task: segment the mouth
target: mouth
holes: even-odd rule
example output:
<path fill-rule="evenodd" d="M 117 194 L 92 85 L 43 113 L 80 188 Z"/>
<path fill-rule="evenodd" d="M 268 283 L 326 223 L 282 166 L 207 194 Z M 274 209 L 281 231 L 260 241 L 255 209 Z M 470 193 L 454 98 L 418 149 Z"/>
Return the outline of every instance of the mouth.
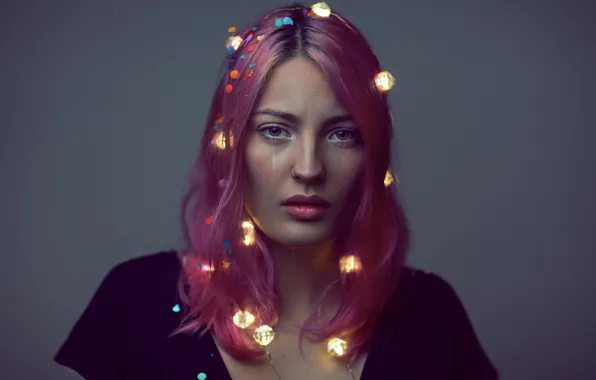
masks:
<path fill-rule="evenodd" d="M 315 221 L 323 219 L 328 208 L 330 208 L 331 203 L 322 197 L 314 195 L 313 196 L 295 195 L 282 202 L 282 206 L 288 214 L 296 220 L 305 221 Z"/>

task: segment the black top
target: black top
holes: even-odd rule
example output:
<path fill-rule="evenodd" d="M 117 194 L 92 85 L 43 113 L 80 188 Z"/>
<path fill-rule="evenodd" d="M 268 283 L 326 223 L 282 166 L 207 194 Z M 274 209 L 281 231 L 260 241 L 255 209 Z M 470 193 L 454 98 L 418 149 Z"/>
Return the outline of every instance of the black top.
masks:
<path fill-rule="evenodd" d="M 179 325 L 182 316 L 179 307 L 180 301 L 177 294 L 177 281 L 181 268 L 176 252 L 162 252 L 126 261 L 118 265 L 109 272 L 55 357 L 55 361 L 74 370 L 87 380 L 192 380 L 205 378 L 209 380 L 231 380 L 211 334 L 193 335 L 180 334 L 169 336 Z M 460 300 L 450 285 L 436 275 L 405 267 L 400 285 L 374 336 L 362 374 L 361 380 L 489 380 L 498 378 L 497 373 L 482 349 Z"/>

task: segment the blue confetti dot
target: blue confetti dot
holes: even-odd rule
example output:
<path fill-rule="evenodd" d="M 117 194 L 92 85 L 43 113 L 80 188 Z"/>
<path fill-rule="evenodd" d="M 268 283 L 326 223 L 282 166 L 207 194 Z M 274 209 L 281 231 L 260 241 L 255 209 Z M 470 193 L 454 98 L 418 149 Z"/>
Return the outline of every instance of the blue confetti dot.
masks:
<path fill-rule="evenodd" d="M 257 65 L 255 63 L 251 63 L 251 65 L 250 63 L 248 67 L 251 68 L 255 67 Z"/>
<path fill-rule="evenodd" d="M 179 304 L 177 304 L 173 306 L 172 309 L 173 312 L 177 313 L 181 311 L 181 308 Z"/>
<path fill-rule="evenodd" d="M 230 240 L 229 239 L 225 239 L 223 243 L 224 248 L 227 248 L 229 246 L 230 242 Z"/>
<path fill-rule="evenodd" d="M 198 374 L 197 377 L 198 380 L 204 380 L 208 377 L 207 376 L 206 374 L 201 372 L 201 373 Z"/>
<path fill-rule="evenodd" d="M 283 25 L 292 25 L 294 24 L 292 19 L 289 17 L 284 17 L 282 21 Z"/>
<path fill-rule="evenodd" d="M 209 355 L 212 357 L 215 355 L 213 353 Z"/>

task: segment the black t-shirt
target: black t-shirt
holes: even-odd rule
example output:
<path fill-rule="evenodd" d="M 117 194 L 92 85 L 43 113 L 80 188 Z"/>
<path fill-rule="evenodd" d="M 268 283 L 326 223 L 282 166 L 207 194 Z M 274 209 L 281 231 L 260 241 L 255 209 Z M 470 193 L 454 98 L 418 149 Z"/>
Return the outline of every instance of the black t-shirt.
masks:
<path fill-rule="evenodd" d="M 206 380 L 232 380 L 210 333 L 199 335 L 171 334 L 181 324 L 182 312 L 178 310 L 181 303 L 177 293 L 177 281 L 182 267 L 174 251 L 158 253 L 129 260 L 114 267 L 105 278 L 54 359 L 58 363 L 74 370 L 87 380 L 194 380 L 206 376 Z M 405 267 L 401 282 L 374 336 L 360 380 L 489 380 L 498 378 L 497 372 L 485 354 L 461 303 L 451 286 L 438 276 Z"/>

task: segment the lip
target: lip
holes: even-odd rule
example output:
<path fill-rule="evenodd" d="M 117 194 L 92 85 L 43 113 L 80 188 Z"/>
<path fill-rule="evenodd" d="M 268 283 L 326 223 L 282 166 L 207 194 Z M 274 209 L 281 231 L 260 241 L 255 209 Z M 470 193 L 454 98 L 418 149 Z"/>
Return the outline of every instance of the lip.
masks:
<path fill-rule="evenodd" d="M 329 208 L 332 204 L 324 198 L 320 196 L 316 195 L 312 195 L 308 196 L 299 194 L 300 195 L 295 195 L 289 198 L 282 202 L 283 206 L 289 205 L 314 206 L 322 208 Z"/>
<path fill-rule="evenodd" d="M 312 221 L 319 220 L 324 216 L 325 212 L 331 205 L 331 203 L 325 199 L 317 195 L 305 196 L 307 195 L 295 195 L 282 202 L 282 207 L 293 217 L 298 220 L 307 221 Z"/>

